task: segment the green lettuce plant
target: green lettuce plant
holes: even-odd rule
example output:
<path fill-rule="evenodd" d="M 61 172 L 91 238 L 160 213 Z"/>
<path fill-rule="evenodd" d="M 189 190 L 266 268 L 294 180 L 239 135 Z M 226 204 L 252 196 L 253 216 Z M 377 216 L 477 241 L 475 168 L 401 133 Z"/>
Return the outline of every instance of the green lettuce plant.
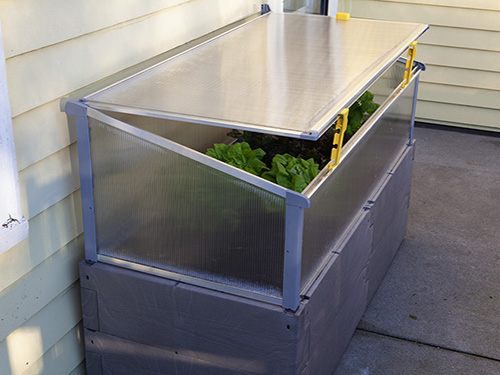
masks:
<path fill-rule="evenodd" d="M 240 141 L 230 146 L 225 144 L 217 144 L 207 150 L 207 155 L 217 159 L 295 191 L 301 192 L 330 161 L 332 145 L 335 130 L 333 126 L 316 141 L 305 140 L 266 134 L 234 130 L 227 134 Z M 377 109 L 380 105 L 373 101 L 374 96 L 371 92 L 367 91 L 349 107 L 348 123 L 344 138 L 344 144 Z"/>
<path fill-rule="evenodd" d="M 319 164 L 319 168 L 322 169 L 329 163 L 331 154 L 332 144 L 335 132 L 333 125 L 326 133 L 316 141 L 304 140 L 280 136 L 250 132 L 243 132 L 236 130 L 231 131 L 228 135 L 241 141 L 247 142 L 252 149 L 261 148 L 267 151 L 262 161 L 270 165 L 275 155 L 287 153 L 296 157 L 307 160 L 312 158 Z M 349 110 L 348 123 L 344 137 L 344 143 L 348 141 L 352 136 L 375 111 L 380 106 L 373 101 L 374 96 L 371 92 L 367 91 L 352 104 Z"/>
<path fill-rule="evenodd" d="M 279 154 L 275 155 L 272 161 L 272 166 L 270 169 L 262 160 L 266 153 L 261 149 L 252 150 L 247 142 L 242 142 L 231 145 L 221 144 L 214 144 L 214 147 L 207 149 L 207 155 L 253 174 L 259 176 L 289 189 L 300 192 L 310 183 L 319 172 L 318 164 L 311 158 L 307 160 L 294 157 L 288 154 L 281 155 Z"/>
<path fill-rule="evenodd" d="M 220 144 L 214 144 L 214 148 L 208 148 L 206 154 L 209 156 L 246 171 L 255 175 L 260 176 L 265 171 L 269 170 L 264 162 L 261 161 L 266 153 L 260 148 L 252 150 L 247 142 L 240 142 L 232 145 Z"/>
<path fill-rule="evenodd" d="M 263 173 L 262 177 L 270 181 L 297 192 L 302 192 L 306 187 L 316 176 L 319 172 L 318 164 L 311 158 L 307 160 L 301 158 L 297 158 L 287 154 L 283 155 L 279 154 L 274 156 L 272 163 L 272 168 L 268 171 Z"/>
<path fill-rule="evenodd" d="M 373 101 L 374 96 L 371 92 L 367 91 L 350 106 L 349 111 L 348 122 L 346 130 L 345 135 L 349 138 L 359 129 L 369 116 L 371 116 L 377 109 L 380 105 Z"/>

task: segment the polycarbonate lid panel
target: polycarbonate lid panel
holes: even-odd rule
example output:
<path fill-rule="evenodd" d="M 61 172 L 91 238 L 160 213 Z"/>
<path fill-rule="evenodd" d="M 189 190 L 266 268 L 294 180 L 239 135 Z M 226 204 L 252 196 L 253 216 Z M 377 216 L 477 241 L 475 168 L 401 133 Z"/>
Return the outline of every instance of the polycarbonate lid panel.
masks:
<path fill-rule="evenodd" d="M 94 107 L 144 115 L 289 136 L 315 139 L 326 130 L 342 108 L 349 105 L 388 67 L 427 29 L 426 25 L 407 23 L 354 19 L 340 20 L 331 17 L 284 13 L 268 13 L 205 43 L 176 56 L 86 98 L 87 102 Z"/>

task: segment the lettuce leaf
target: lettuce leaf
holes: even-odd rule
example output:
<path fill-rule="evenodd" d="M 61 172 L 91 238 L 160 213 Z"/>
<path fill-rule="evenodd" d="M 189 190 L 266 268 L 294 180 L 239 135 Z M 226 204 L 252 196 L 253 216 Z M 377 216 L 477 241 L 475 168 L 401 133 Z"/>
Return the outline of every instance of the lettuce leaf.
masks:
<path fill-rule="evenodd" d="M 301 193 L 305 188 L 319 172 L 318 164 L 311 158 L 307 160 L 300 158 L 296 158 L 288 154 L 278 154 L 273 158 L 272 167 L 269 171 L 263 173 L 261 177 L 278 184 L 284 187 Z"/>
<path fill-rule="evenodd" d="M 214 147 L 207 149 L 206 155 L 214 158 L 258 176 L 269 169 L 263 161 L 262 163 L 262 159 L 266 153 L 261 149 L 252 150 L 247 142 L 243 142 L 239 143 L 236 143 L 232 145 L 220 144 L 214 144 Z"/>

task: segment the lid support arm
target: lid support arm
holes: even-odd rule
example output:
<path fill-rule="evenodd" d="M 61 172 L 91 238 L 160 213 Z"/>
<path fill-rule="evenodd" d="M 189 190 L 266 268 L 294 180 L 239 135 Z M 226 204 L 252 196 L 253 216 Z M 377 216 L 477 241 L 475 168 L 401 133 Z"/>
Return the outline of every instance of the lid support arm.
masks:
<path fill-rule="evenodd" d="M 407 59 L 405 67 L 404 78 L 402 85 L 403 88 L 407 86 L 411 80 L 411 76 L 413 64 L 416 53 L 417 41 L 415 41 L 410 44 L 408 51 Z"/>
<path fill-rule="evenodd" d="M 333 142 L 331 156 L 331 161 L 328 167 L 330 171 L 339 164 L 340 160 L 340 155 L 343 143 L 344 134 L 347 127 L 349 110 L 348 108 L 344 108 L 340 113 L 337 121 L 336 126 Z"/>

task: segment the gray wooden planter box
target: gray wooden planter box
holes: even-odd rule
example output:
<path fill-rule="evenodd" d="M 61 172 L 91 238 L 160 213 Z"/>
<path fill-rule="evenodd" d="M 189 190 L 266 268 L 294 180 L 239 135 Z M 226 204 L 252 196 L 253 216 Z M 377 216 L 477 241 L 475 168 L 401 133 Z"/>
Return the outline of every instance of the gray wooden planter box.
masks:
<path fill-rule="evenodd" d="M 269 13 L 225 34 L 107 88 L 66 106 L 66 113 L 76 119 L 81 180 L 86 260 L 81 266 L 82 294 L 88 374 L 329 374 L 335 366 L 405 234 L 413 155 L 413 125 L 418 81 L 424 65 L 399 58 L 411 42 L 427 29 L 422 25 L 355 20 L 341 21 L 326 17 Z M 335 124 L 341 110 L 349 106 L 368 88 L 381 105 L 342 149 L 341 153 L 300 194 L 204 155 L 205 150 L 216 142 L 228 142 L 228 128 L 314 140 Z M 309 61 L 322 61 L 318 66 L 309 66 Z M 292 33 L 284 39 L 282 30 Z M 317 32 L 313 43 L 309 33 Z"/>
<path fill-rule="evenodd" d="M 367 305 L 385 274 L 405 235 L 407 218 L 413 161 L 413 147 L 408 146 L 394 167 L 385 177 L 382 184 L 372 192 L 370 207 L 359 211 L 351 226 L 333 252 L 324 270 L 301 301 L 299 308 L 294 312 L 284 310 L 278 306 L 170 280 L 165 278 L 102 263 L 82 263 L 80 268 L 88 374 L 180 374 L 203 375 L 268 374 L 331 374 L 342 356 Z"/>

